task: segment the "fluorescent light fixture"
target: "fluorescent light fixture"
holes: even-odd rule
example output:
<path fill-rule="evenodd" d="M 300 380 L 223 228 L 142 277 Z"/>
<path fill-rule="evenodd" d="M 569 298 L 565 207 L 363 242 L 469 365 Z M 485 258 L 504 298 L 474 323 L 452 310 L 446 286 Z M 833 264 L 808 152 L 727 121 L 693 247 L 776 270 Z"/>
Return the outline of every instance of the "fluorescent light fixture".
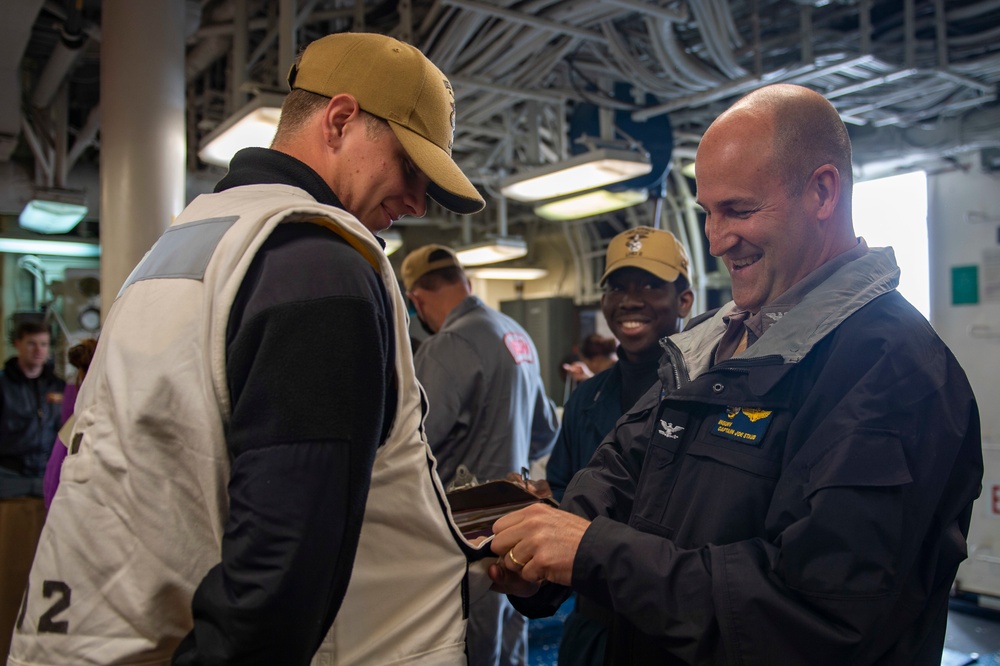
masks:
<path fill-rule="evenodd" d="M 635 151 L 603 148 L 581 154 L 564 161 L 547 165 L 506 178 L 501 183 L 501 192 L 504 196 L 521 201 L 536 201 L 559 197 L 567 194 L 589 190 L 648 174 L 653 170 L 647 153 Z"/>
<path fill-rule="evenodd" d="M 88 210 L 85 201 L 85 193 L 81 191 L 46 188 L 36 190 L 34 199 L 28 202 L 20 214 L 18 220 L 19 227 L 40 233 L 51 234 L 60 234 L 69 232 L 83 219 Z"/>
<path fill-rule="evenodd" d="M 464 266 L 476 266 L 506 261 L 522 257 L 527 254 L 527 248 L 524 240 L 516 237 L 494 237 L 461 249 L 456 250 L 456 256 Z"/>
<path fill-rule="evenodd" d="M 378 236 L 382 238 L 385 243 L 385 247 L 384 252 L 386 256 L 391 255 L 401 247 L 403 243 L 400 233 L 395 230 L 386 230 L 379 232 Z"/>
<path fill-rule="evenodd" d="M 507 280 L 526 281 L 538 279 L 545 277 L 549 273 L 545 268 L 516 267 L 512 268 L 498 267 L 481 267 L 479 268 L 472 268 L 466 271 L 469 276 L 474 278 L 496 280 Z"/>
<path fill-rule="evenodd" d="M 12 238 L 0 238 L 0 253 L 29 254 L 72 257 L 99 257 L 101 253 L 100 245 L 96 243 L 66 241 L 60 240 Z"/>
<path fill-rule="evenodd" d="M 639 204 L 648 200 L 649 190 L 645 189 L 631 189 L 620 192 L 612 192 L 608 190 L 598 190 L 545 203 L 534 208 L 535 214 L 549 220 L 570 220 L 593 216 Z"/>
<path fill-rule="evenodd" d="M 280 115 L 280 109 L 283 96 L 263 93 L 237 111 L 202 140 L 202 146 L 198 154 L 200 159 L 207 163 L 224 167 L 228 166 L 233 156 L 238 150 L 248 147 L 269 147 L 274 137 Z"/>
<path fill-rule="evenodd" d="M 681 169 L 681 173 L 686 177 L 691 179 L 695 179 L 695 162 L 692 160 L 684 165 Z"/>

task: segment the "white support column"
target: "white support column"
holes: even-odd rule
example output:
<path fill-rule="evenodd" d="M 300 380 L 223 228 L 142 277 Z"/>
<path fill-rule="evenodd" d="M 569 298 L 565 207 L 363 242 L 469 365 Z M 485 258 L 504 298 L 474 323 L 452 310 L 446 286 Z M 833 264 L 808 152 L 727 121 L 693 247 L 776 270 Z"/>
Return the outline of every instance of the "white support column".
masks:
<path fill-rule="evenodd" d="M 101 80 L 100 86 L 102 123 L 101 152 L 101 207 L 100 234 L 102 247 L 101 284 L 102 317 L 106 315 L 118 291 L 134 267 L 185 205 L 185 0 L 104 0 L 102 7 Z"/>

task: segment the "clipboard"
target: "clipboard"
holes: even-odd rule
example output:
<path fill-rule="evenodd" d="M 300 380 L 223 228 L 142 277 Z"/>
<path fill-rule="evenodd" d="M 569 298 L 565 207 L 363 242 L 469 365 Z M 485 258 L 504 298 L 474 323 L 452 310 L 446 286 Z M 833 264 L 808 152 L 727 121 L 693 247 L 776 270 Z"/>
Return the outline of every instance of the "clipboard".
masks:
<path fill-rule="evenodd" d="M 492 524 L 502 516 L 517 510 L 541 502 L 558 508 L 558 502 L 550 496 L 540 496 L 529 490 L 524 486 L 510 480 L 502 479 L 456 489 L 446 493 L 455 523 L 467 539 L 474 539 L 481 536 L 492 537 Z"/>

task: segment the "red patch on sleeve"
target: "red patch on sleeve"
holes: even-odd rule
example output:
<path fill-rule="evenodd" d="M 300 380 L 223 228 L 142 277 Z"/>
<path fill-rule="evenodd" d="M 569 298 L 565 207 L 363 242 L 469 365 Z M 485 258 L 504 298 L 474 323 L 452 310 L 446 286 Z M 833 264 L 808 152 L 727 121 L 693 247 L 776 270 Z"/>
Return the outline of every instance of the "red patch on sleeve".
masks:
<path fill-rule="evenodd" d="M 508 350 L 517 364 L 535 362 L 532 345 L 530 340 L 525 334 L 517 332 L 509 332 L 504 335 L 504 342 Z"/>

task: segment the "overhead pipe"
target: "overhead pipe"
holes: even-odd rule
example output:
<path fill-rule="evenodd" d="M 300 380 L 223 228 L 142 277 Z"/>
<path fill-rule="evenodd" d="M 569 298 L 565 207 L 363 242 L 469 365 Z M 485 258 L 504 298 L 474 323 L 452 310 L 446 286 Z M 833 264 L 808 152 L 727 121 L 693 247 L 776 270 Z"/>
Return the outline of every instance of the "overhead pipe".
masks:
<path fill-rule="evenodd" d="M 483 90 L 487 90 L 522 97 L 526 99 L 552 103 L 560 102 L 568 97 L 572 98 L 577 96 L 569 91 L 553 91 L 545 89 L 535 90 L 526 90 L 512 86 L 504 85 L 495 82 L 463 75 L 453 75 L 448 77 L 454 86 L 467 86 Z"/>
<path fill-rule="evenodd" d="M 608 48 L 625 76 L 623 78 L 653 91 L 660 90 L 662 85 L 658 76 L 643 68 L 631 55 L 628 51 L 628 45 L 624 43 L 624 39 L 611 22 L 605 21 L 600 27 L 607 40 Z"/>
<path fill-rule="evenodd" d="M 279 0 L 279 18 L 278 23 L 279 27 L 278 40 L 277 78 L 279 85 L 290 70 L 295 58 L 297 44 L 296 37 L 296 18 L 295 13 L 297 0 Z M 312 10 L 316 2 L 312 1 L 308 3 L 308 11 Z"/>
<path fill-rule="evenodd" d="M 699 59 L 688 54 L 678 42 L 671 25 L 661 22 L 656 27 L 655 33 L 650 30 L 651 36 L 655 34 L 658 38 L 656 42 L 663 50 L 662 62 L 674 72 L 676 82 L 682 87 L 692 92 L 702 92 L 713 88 L 723 83 L 722 77 L 716 72 L 711 70 Z"/>
<path fill-rule="evenodd" d="M 95 143 L 96 137 L 100 128 L 100 105 L 96 105 L 90 111 L 84 125 L 78 132 L 73 145 L 70 149 L 67 158 L 67 168 L 70 172 L 73 167 L 86 149 Z"/>
<path fill-rule="evenodd" d="M 230 47 L 230 40 L 227 36 L 219 34 L 202 35 L 201 26 L 205 19 L 200 7 L 187 0 L 185 17 L 186 29 L 186 39 L 196 35 L 193 46 L 187 50 L 185 57 L 185 84 L 191 84 L 214 63 L 228 52 Z M 214 22 L 231 20 L 234 10 L 231 1 L 216 6 L 208 20 Z"/>
<path fill-rule="evenodd" d="M 752 75 L 748 75 L 719 86 L 713 90 L 676 99 L 669 102 L 649 107 L 633 112 L 632 116 L 633 120 L 641 121 L 680 109 L 690 109 L 704 106 L 716 100 L 731 96 L 741 95 L 760 85 L 760 81 Z M 831 73 L 849 66 L 855 63 L 871 58 L 871 56 L 860 56 L 859 58 L 847 60 L 818 70 L 815 64 L 802 65 L 783 72 L 780 77 L 775 77 L 772 82 L 789 82 L 812 79 L 818 76 L 817 72 Z"/>
<path fill-rule="evenodd" d="M 46 0 L 43 6 L 43 9 L 57 18 L 63 21 L 69 20 L 70 13 L 64 4 L 55 0 Z M 81 28 L 87 37 L 96 41 L 100 42 L 102 38 L 100 27 L 91 22 L 83 22 Z"/>
<path fill-rule="evenodd" d="M 396 29 L 395 37 L 406 43 L 413 43 L 413 9 L 412 0 L 399 0 L 397 7 L 397 11 L 399 18 Z"/>
<path fill-rule="evenodd" d="M 916 65 L 916 13 L 914 0 L 904 0 L 904 61 L 905 68 L 914 68 Z"/>
<path fill-rule="evenodd" d="M 871 10 L 872 0 L 860 0 L 858 6 L 859 22 L 860 44 L 860 54 L 869 56 L 872 52 L 872 44 L 871 46 L 872 33 Z"/>
<path fill-rule="evenodd" d="M 247 96 L 242 85 L 248 80 L 246 65 L 249 39 L 248 20 L 249 15 L 247 4 L 248 0 L 234 0 L 232 51 L 230 57 L 229 110 L 234 111 L 242 107 L 247 102 Z"/>
<path fill-rule="evenodd" d="M 799 10 L 800 16 L 800 44 L 801 62 L 804 64 L 814 62 L 812 19 L 812 11 L 813 9 L 811 5 L 802 5 Z"/>
<path fill-rule="evenodd" d="M 948 50 L 947 26 L 944 0 L 934 0 L 935 22 L 936 39 L 937 43 L 938 68 L 943 70 L 947 68 L 949 63 Z"/>
<path fill-rule="evenodd" d="M 691 7 L 698 24 L 707 51 L 716 66 L 730 78 L 738 78 L 748 73 L 736 61 L 726 35 L 726 26 L 721 24 L 731 25 L 731 16 L 728 12 L 728 5 L 720 5 L 714 2 L 704 3 L 691 3 Z"/>
<path fill-rule="evenodd" d="M 507 198 L 504 196 L 499 196 L 497 204 L 498 216 L 497 225 L 498 223 L 497 231 L 499 238 L 506 238 L 508 234 L 508 207 Z"/>
<path fill-rule="evenodd" d="M 196 41 L 204 38 L 216 36 L 229 36 L 237 29 L 233 21 L 229 19 L 219 22 L 214 21 L 209 25 L 204 25 L 198 28 L 195 33 Z M 357 8 L 346 8 L 333 10 L 323 10 L 312 12 L 308 17 L 309 22 L 314 22 L 318 23 L 356 17 Z M 247 22 L 247 28 L 252 31 L 264 30 L 273 27 L 273 20 L 266 18 L 255 18 Z M 359 0 L 358 5 L 362 4 Z"/>
<path fill-rule="evenodd" d="M 65 188 L 68 172 L 67 160 L 68 146 L 68 95 L 67 86 L 65 82 L 59 87 L 52 104 L 54 131 L 54 160 L 52 173 L 53 177 L 52 185 L 60 189 Z"/>
<path fill-rule="evenodd" d="M 705 276 L 707 271 L 705 259 L 705 250 L 702 238 L 702 224 L 698 217 L 695 199 L 685 178 L 681 173 L 680 169 L 671 169 L 670 176 L 680 197 L 680 211 L 683 220 L 683 224 L 678 223 L 677 229 L 681 232 L 683 242 L 690 251 L 692 282 L 691 286 L 696 295 L 696 303 L 707 303 L 707 293 Z"/>
<path fill-rule="evenodd" d="M 557 34 L 565 34 L 593 41 L 604 42 L 603 36 L 590 30 L 560 23 L 552 20 L 529 15 L 476 0 L 443 0 L 445 4 L 463 8 L 479 13 L 483 13 L 489 16 L 503 18 L 513 22 L 553 32 Z"/>
<path fill-rule="evenodd" d="M 17 145 L 23 118 L 22 101 L 28 91 L 22 91 L 23 74 L 21 64 L 32 34 L 32 25 L 38 21 L 42 4 L 41 0 L 18 0 L 18 2 L 4 2 L 1 12 L 4 20 L 3 31 L 6 38 L 0 44 L 0 81 L 5 94 L 0 99 L 0 163 L 10 162 Z"/>
<path fill-rule="evenodd" d="M 82 29 L 82 21 L 78 11 L 71 6 L 66 13 L 66 19 L 60 26 L 60 37 L 41 74 L 33 92 L 31 103 L 38 108 L 47 108 L 72 67 L 79 57 L 86 42 L 87 38 Z"/>
<path fill-rule="evenodd" d="M 651 4 L 640 0 L 604 0 L 604 2 L 658 18 L 674 22 L 680 22 L 688 20 L 689 16 L 686 6 L 682 5 L 680 9 L 672 9 Z"/>
<path fill-rule="evenodd" d="M 256 63 L 271 47 L 274 41 L 279 38 L 285 23 L 279 19 L 280 25 L 272 26 L 268 31 L 258 46 L 249 57 L 247 63 L 248 68 Z M 316 4 L 316 0 L 309 0 L 299 13 L 297 13 L 292 23 L 292 30 L 296 30 L 304 24 L 310 17 Z M 288 68 L 278 73 L 280 77 L 284 77 L 288 73 Z M 281 57 L 287 58 L 286 54 Z M 279 43 L 279 50 L 282 48 Z M 294 57 L 294 47 L 293 49 L 293 59 Z"/>
<path fill-rule="evenodd" d="M 51 182 L 53 165 L 51 156 L 42 144 L 36 133 L 26 117 L 21 116 L 21 130 L 24 137 L 35 158 L 36 174 L 41 173 L 43 180 L 47 183 Z"/>

